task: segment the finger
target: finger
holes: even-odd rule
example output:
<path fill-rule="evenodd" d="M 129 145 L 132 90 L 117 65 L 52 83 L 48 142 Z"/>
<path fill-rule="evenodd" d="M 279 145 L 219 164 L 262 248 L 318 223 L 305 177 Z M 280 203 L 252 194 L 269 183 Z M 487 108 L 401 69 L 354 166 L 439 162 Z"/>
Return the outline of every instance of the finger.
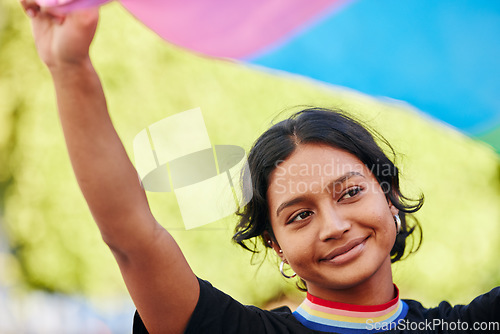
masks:
<path fill-rule="evenodd" d="M 41 7 L 33 1 L 20 0 L 20 1 L 26 13 L 30 18 L 41 17 L 46 17 L 56 24 L 60 25 L 64 23 L 66 15 L 54 12 L 50 9 Z"/>
<path fill-rule="evenodd" d="M 64 23 L 65 15 L 59 13 L 55 13 L 52 9 L 40 6 L 35 0 L 19 0 L 26 13 L 29 17 L 33 18 L 37 16 L 41 13 L 47 15 L 50 19 L 56 23 L 60 24 Z"/>
<path fill-rule="evenodd" d="M 68 13 L 57 6 L 51 7 L 47 7 L 41 6 L 40 9 L 40 13 L 49 18 L 53 22 L 58 24 L 62 24 L 65 20 Z M 33 0 L 28 0 L 31 1 L 35 1 Z M 21 1 L 25 1 L 27 0 L 23 0 Z"/>
<path fill-rule="evenodd" d="M 59 25 L 63 24 L 65 20 L 65 16 L 63 16 L 52 14 L 50 17 L 52 21 L 53 22 L 58 25 Z"/>
<path fill-rule="evenodd" d="M 41 9 L 40 7 L 35 1 L 31 0 L 21 0 L 20 3 L 28 16 L 32 18 L 36 17 L 39 13 Z"/>
<path fill-rule="evenodd" d="M 24 9 L 32 8 L 40 10 L 39 9 L 41 8 L 39 4 L 36 1 L 32 0 L 20 0 L 20 4 L 22 5 Z"/>

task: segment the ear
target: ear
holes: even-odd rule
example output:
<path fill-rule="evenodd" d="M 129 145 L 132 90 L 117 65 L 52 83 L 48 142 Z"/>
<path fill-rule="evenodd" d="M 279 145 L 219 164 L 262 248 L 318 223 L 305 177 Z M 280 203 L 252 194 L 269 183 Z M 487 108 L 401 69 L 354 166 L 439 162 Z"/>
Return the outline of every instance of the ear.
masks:
<path fill-rule="evenodd" d="M 394 216 L 398 214 L 399 212 L 399 211 L 389 200 L 389 208 L 392 214 L 392 216 Z"/>
<path fill-rule="evenodd" d="M 265 241 L 269 247 L 273 248 L 273 249 L 279 257 L 283 260 L 285 260 L 282 250 L 277 241 L 270 235 L 268 231 L 264 231 L 263 236 Z"/>
<path fill-rule="evenodd" d="M 394 205 L 391 201 L 390 197 L 392 197 L 386 194 L 386 199 L 390 210 L 393 217 L 399 213 L 399 211 Z M 393 191 L 394 198 L 398 199 L 399 201 L 399 196 L 394 192 Z"/>

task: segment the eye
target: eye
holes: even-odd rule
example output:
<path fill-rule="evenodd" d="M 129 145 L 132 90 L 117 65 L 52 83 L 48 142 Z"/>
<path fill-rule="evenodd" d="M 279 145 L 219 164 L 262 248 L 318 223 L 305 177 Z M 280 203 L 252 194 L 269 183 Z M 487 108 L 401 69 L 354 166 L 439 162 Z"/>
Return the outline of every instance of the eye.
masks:
<path fill-rule="evenodd" d="M 296 215 L 291 218 L 287 223 L 288 224 L 289 224 L 293 222 L 304 220 L 311 216 L 314 213 L 311 211 L 303 211 Z"/>
<path fill-rule="evenodd" d="M 339 199 L 342 200 L 349 199 L 354 197 L 359 194 L 362 190 L 362 188 L 358 186 L 356 186 L 347 190 L 346 193 Z"/>

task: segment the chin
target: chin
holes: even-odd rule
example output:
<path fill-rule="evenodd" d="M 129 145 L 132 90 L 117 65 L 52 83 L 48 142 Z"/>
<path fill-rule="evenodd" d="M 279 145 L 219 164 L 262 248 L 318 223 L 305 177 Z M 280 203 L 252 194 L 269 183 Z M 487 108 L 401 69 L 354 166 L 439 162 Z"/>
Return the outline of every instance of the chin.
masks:
<path fill-rule="evenodd" d="M 334 289 L 350 289 L 362 285 L 373 278 L 377 280 L 380 275 L 393 275 L 390 272 L 390 255 L 383 259 L 375 259 L 367 257 L 361 258 L 350 266 L 346 266 L 333 271 L 331 275 L 329 275 L 328 280 Z"/>

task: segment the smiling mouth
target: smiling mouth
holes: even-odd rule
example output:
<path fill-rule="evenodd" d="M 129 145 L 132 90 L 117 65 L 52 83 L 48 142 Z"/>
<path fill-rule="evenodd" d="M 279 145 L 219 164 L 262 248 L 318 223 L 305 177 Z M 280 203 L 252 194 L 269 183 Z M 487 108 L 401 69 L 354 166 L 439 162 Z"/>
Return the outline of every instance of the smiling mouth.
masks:
<path fill-rule="evenodd" d="M 330 262 L 336 264 L 342 264 L 351 260 L 357 257 L 364 249 L 367 241 L 369 237 L 359 237 L 361 238 L 356 238 L 350 241 L 343 246 L 337 248 L 326 257 L 320 261 Z"/>

